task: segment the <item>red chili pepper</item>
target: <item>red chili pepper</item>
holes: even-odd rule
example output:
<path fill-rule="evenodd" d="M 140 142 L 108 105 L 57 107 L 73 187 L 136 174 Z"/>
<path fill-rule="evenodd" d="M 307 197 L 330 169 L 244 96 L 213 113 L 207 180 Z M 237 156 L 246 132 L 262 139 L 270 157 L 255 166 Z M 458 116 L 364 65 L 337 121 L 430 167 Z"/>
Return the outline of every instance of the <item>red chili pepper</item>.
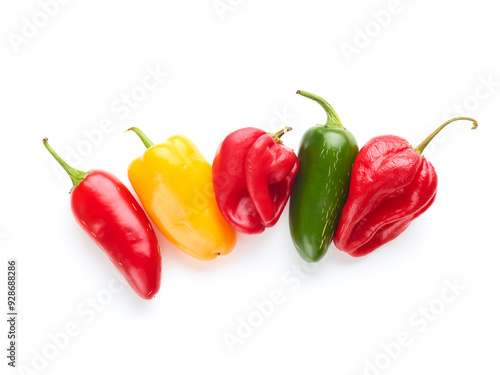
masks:
<path fill-rule="evenodd" d="M 389 135 L 372 138 L 360 150 L 354 162 L 351 177 L 348 199 L 343 209 L 338 227 L 334 237 L 335 246 L 340 249 L 355 257 L 364 256 L 386 243 L 394 239 L 408 227 L 412 221 L 426 211 L 434 201 L 437 189 L 437 176 L 432 164 L 421 155 L 426 146 L 434 137 L 440 131 L 451 122 L 459 120 L 468 120 L 474 123 L 472 130 L 478 126 L 476 120 L 466 117 L 460 117 L 451 119 L 439 127 L 416 148 L 412 148 L 406 140 L 400 137 Z"/>
<path fill-rule="evenodd" d="M 216 200 L 220 210 L 225 219 L 233 228 L 242 233 L 251 234 L 261 233 L 268 227 L 272 227 L 278 220 L 290 196 L 293 184 L 293 180 L 298 171 L 299 165 L 298 159 L 293 150 L 283 145 L 279 137 L 292 129 L 288 127 L 273 135 L 256 128 L 248 127 L 236 131 L 228 135 L 218 148 L 213 164 L 213 181 Z"/>
<path fill-rule="evenodd" d="M 50 146 L 46 137 L 43 141 L 45 146 L 68 174 L 73 182 L 73 187 L 71 191 L 71 206 L 74 217 L 80 226 L 107 255 L 115 266 L 119 270 L 136 293 L 144 299 L 152 299 L 159 289 L 161 280 L 161 255 L 157 239 L 153 229 L 144 211 L 127 188 L 117 177 L 110 173 L 102 170 L 94 170 L 87 172 L 80 171 L 71 167 L 62 160 Z"/>

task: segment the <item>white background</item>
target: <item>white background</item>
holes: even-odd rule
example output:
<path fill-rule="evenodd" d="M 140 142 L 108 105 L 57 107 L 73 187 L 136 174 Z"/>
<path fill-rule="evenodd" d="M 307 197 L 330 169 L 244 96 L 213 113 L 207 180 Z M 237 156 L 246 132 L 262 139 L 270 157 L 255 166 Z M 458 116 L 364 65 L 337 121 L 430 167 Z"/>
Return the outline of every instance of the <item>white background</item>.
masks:
<path fill-rule="evenodd" d="M 220 1 L 228 7 L 217 12 L 212 1 L 99 1 L 71 1 L 45 12 L 38 1 L 1 2 L 0 110 L 2 178 L 0 200 L 0 311 L 6 311 L 6 264 L 9 257 L 18 259 L 18 365 L 42 371 L 20 373 L 66 374 L 112 373 L 235 374 L 459 374 L 498 373 L 499 327 L 498 165 L 500 62 L 498 9 L 491 0 L 345 1 Z M 479 128 L 471 132 L 469 122 L 450 126 L 424 153 L 438 171 L 439 187 L 436 203 L 401 236 L 363 259 L 354 259 L 331 246 L 328 257 L 309 272 L 293 247 L 288 230 L 288 207 L 275 227 L 258 236 L 240 236 L 232 254 L 207 263 L 190 258 L 160 236 L 164 266 L 161 290 L 153 301 L 143 301 L 126 286 L 91 315 L 91 298 L 110 296 L 107 283 L 121 279 L 105 256 L 78 227 L 71 214 L 69 204 L 70 180 L 60 174 L 41 142 L 45 136 L 64 158 L 70 149 L 85 151 L 79 160 L 69 159 L 77 169 L 109 169 L 128 185 L 127 165 L 145 149 L 135 135 L 122 133 L 129 126 L 139 126 L 157 143 L 178 132 L 191 138 L 210 161 L 225 134 L 250 125 L 272 131 L 289 124 L 295 129 L 284 137 L 285 144 L 297 150 L 301 135 L 311 126 L 326 121 L 320 106 L 294 94 L 298 88 L 324 96 L 336 109 L 344 125 L 355 135 L 360 145 L 375 135 L 396 134 L 416 145 L 445 120 L 461 110 L 478 119 Z M 162 72 L 157 84 L 130 113 L 116 111 L 117 100 L 138 89 L 150 69 Z M 236 335 L 249 316 L 257 327 L 230 351 L 224 334 Z M 262 322 L 254 303 L 269 299 L 274 290 L 284 296 Z M 77 334 L 55 351 L 50 338 L 70 324 L 76 326 Z M 1 373 L 15 373 L 6 366 L 7 325 L 0 329 Z M 108 118 L 113 128 L 90 146 L 84 132 L 94 132 Z M 410 344 L 400 350 L 390 343 L 406 332 Z M 348 59 L 342 50 L 343 42 L 359 49 Z M 447 291 L 449 283 L 458 283 L 463 290 Z M 428 307 L 437 314 L 423 318 L 420 314 Z M 384 352 L 384 344 L 393 349 L 393 359 Z M 25 22 L 37 22 L 35 31 Z M 39 353 L 51 357 L 41 362 Z"/>

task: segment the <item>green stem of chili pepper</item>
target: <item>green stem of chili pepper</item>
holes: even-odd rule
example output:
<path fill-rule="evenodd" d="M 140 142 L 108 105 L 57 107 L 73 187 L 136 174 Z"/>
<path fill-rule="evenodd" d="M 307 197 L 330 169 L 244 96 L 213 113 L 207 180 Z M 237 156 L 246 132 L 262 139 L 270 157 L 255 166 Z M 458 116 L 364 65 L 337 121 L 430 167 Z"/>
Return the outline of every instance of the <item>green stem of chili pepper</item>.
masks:
<path fill-rule="evenodd" d="M 301 95 L 315 101 L 322 106 L 325 111 L 327 115 L 327 122 L 323 126 L 329 128 L 337 128 L 346 129 L 342 124 L 339 117 L 331 105 L 327 102 L 321 97 L 317 95 L 301 90 L 297 90 L 297 94 Z"/>
<path fill-rule="evenodd" d="M 290 131 L 292 130 L 292 128 L 288 126 L 274 134 L 270 133 L 269 133 L 277 143 L 281 144 L 284 142 L 279 138 L 285 134 Z"/>
<path fill-rule="evenodd" d="M 147 149 L 155 144 L 139 129 L 135 127 L 132 127 L 128 129 L 124 132 L 132 131 L 136 133 L 139 137 Z"/>
<path fill-rule="evenodd" d="M 86 172 L 78 170 L 68 165 L 51 147 L 48 142 L 48 138 L 44 138 L 43 141 L 44 146 L 67 173 L 72 181 L 73 186 L 70 191 L 70 194 L 73 189 L 77 187 L 86 177 L 91 171 Z"/>
<path fill-rule="evenodd" d="M 445 127 L 449 124 L 453 122 L 461 120 L 465 120 L 473 122 L 473 124 L 472 129 L 476 129 L 478 126 L 478 124 L 476 120 L 472 118 L 468 117 L 456 117 L 447 121 L 439 127 L 432 133 L 418 146 L 414 148 L 417 153 L 422 154 L 422 153 L 426 147 L 435 136 Z"/>

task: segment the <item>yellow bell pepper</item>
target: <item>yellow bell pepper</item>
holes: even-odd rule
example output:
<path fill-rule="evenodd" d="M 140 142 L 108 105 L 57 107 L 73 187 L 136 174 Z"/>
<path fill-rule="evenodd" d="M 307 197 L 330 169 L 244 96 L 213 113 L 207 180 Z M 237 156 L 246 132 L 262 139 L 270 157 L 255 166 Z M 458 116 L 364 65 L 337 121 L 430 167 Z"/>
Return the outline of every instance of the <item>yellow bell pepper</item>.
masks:
<path fill-rule="evenodd" d="M 236 241 L 236 231 L 223 219 L 216 202 L 213 187 L 211 166 L 191 140 L 186 137 L 177 135 L 168 138 L 165 142 L 155 145 L 146 136 L 142 131 L 136 128 L 129 128 L 140 137 L 147 149 L 142 157 L 135 159 L 130 165 L 128 171 L 128 177 L 144 208 L 156 226 L 174 245 L 188 254 L 200 260 L 211 260 L 220 255 L 226 255 L 234 248 Z"/>

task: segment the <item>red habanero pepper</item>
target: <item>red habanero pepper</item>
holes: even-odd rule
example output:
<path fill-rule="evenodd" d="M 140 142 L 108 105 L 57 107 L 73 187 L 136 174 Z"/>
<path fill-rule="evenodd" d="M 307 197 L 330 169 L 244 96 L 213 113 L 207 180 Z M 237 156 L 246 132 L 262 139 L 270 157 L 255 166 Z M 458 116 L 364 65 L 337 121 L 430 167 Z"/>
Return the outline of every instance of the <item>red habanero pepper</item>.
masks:
<path fill-rule="evenodd" d="M 431 163 L 422 156 L 422 152 L 430 141 L 449 123 L 459 120 L 468 120 L 473 122 L 473 129 L 477 128 L 476 120 L 466 117 L 457 117 L 449 120 L 439 127 L 416 148 L 411 147 L 408 141 L 400 137 L 391 135 L 375 137 L 368 141 L 360 150 L 354 162 L 352 171 L 348 198 L 342 212 L 337 230 L 334 237 L 334 243 L 337 248 L 355 257 L 364 256 L 400 235 L 410 224 L 414 220 L 428 209 L 434 201 L 437 189 L 437 175 Z"/>
<path fill-rule="evenodd" d="M 293 150 L 283 145 L 279 137 L 292 129 L 288 127 L 273 135 L 256 128 L 248 127 L 233 132 L 226 137 L 217 150 L 213 165 L 213 184 L 217 203 L 222 215 L 231 226 L 238 231 L 247 234 L 255 234 L 263 232 L 265 228 L 274 226 L 278 220 L 290 196 L 294 179 L 298 171 L 299 165 L 298 159 Z"/>
<path fill-rule="evenodd" d="M 73 183 L 71 191 L 71 207 L 73 215 L 80 226 L 89 236 L 106 254 L 115 266 L 121 273 L 135 292 L 141 297 L 148 300 L 153 298 L 159 289 L 161 281 L 162 260 L 159 245 L 153 229 L 144 211 L 124 184 L 115 176 L 107 171 L 99 170 L 92 170 L 88 172 L 79 171 L 71 167 L 59 157 L 51 147 L 46 137 L 43 141 L 44 145 L 57 161 L 69 175 Z"/>

